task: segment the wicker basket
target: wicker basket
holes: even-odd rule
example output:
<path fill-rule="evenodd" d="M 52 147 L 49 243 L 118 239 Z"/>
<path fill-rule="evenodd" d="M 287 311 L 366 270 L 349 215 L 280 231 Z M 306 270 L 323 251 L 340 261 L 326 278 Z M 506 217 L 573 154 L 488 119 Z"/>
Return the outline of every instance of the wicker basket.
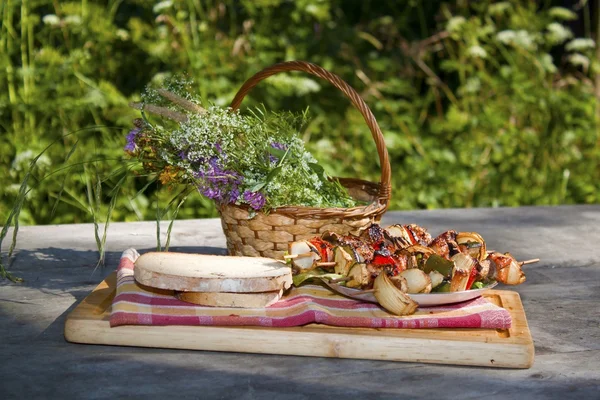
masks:
<path fill-rule="evenodd" d="M 357 234 L 361 229 L 373 222 L 379 221 L 389 204 L 391 171 L 387 149 L 380 129 L 372 112 L 356 91 L 339 77 L 314 64 L 301 61 L 292 61 L 274 65 L 259 72 L 246 81 L 235 96 L 231 104 L 232 109 L 238 109 L 246 94 L 261 81 L 276 73 L 290 71 L 303 71 L 321 78 L 331 83 L 345 94 L 362 114 L 371 132 L 377 148 L 381 167 L 381 181 L 376 183 L 355 179 L 340 178 L 341 184 L 346 187 L 353 198 L 369 203 L 365 206 L 349 208 L 323 208 L 288 206 L 272 210 L 267 214 L 259 212 L 251 219 L 248 207 L 228 204 L 219 207 L 222 225 L 227 241 L 228 250 L 231 255 L 261 256 L 281 259 L 287 250 L 289 241 L 307 239 L 329 230 L 344 234 L 349 233 Z"/>

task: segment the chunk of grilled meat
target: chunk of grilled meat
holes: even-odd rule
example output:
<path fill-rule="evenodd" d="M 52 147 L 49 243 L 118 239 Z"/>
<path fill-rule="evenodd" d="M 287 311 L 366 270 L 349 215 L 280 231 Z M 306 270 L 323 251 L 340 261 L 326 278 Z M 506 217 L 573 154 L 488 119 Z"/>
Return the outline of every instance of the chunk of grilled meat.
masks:
<path fill-rule="evenodd" d="M 449 260 L 451 257 L 460 252 L 459 246 L 456 241 L 457 232 L 453 230 L 449 230 L 439 235 L 434 239 L 432 241 L 429 246 L 431 248 L 439 255 Z"/>
<path fill-rule="evenodd" d="M 370 225 L 365 229 L 364 229 L 360 235 L 360 239 L 372 243 L 376 243 L 384 241 L 384 229 L 378 224 L 374 223 Z"/>
<path fill-rule="evenodd" d="M 367 243 L 366 243 L 359 238 L 351 235 L 348 235 L 340 237 L 339 242 L 340 245 L 351 250 L 356 262 L 362 263 L 363 262 L 372 260 L 374 255 L 374 249 Z"/>
<path fill-rule="evenodd" d="M 413 239 L 413 244 L 419 244 L 423 246 L 427 246 L 431 243 L 432 239 L 431 235 L 427 231 L 426 229 L 415 224 L 410 224 L 408 225 L 404 225 L 405 228 L 412 237 Z"/>
<path fill-rule="evenodd" d="M 493 268 L 495 275 L 492 279 L 494 278 L 503 283 L 510 285 L 516 285 L 525 282 L 526 277 L 521 268 L 521 264 L 516 261 L 513 256 L 509 253 L 502 254 L 497 252 L 495 252 L 488 255 L 488 259 L 492 262 Z"/>
<path fill-rule="evenodd" d="M 433 249 L 433 251 L 442 257 L 449 260 L 450 258 L 450 249 L 447 241 L 443 238 L 438 236 L 433 240 L 429 246 L 429 248 Z"/>

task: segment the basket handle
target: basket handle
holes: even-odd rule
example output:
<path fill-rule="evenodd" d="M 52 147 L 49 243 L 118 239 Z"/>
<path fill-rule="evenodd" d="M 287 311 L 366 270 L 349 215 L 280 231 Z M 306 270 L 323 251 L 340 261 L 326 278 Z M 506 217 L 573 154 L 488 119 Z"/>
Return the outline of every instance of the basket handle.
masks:
<path fill-rule="evenodd" d="M 237 110 L 243 100 L 250 90 L 256 86 L 259 82 L 277 73 L 291 71 L 303 71 L 326 80 L 332 84 L 346 95 L 360 112 L 364 118 L 370 130 L 378 152 L 381 168 L 381 174 L 379 192 L 379 202 L 387 207 L 391 194 L 391 169 L 388 152 L 385 143 L 381 130 L 371 110 L 357 92 L 349 85 L 338 76 L 330 72 L 315 64 L 303 61 L 289 61 L 276 64 L 266 68 L 249 78 L 242 86 L 236 94 L 230 106 L 233 110 Z"/>

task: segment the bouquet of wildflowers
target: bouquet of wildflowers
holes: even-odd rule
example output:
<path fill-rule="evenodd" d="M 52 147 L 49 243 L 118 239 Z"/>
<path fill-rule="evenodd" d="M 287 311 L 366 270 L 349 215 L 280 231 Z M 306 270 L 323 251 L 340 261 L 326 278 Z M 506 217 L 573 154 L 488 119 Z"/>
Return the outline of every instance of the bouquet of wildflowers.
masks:
<path fill-rule="evenodd" d="M 287 112 L 281 113 L 270 112 L 260 109 L 245 115 L 227 108 L 212 106 L 205 108 L 194 98 L 159 89 L 148 93 L 146 98 L 154 101 L 135 105 L 142 110 L 143 119 L 135 120 L 135 127 L 127 136 L 126 152 L 140 161 L 147 172 L 155 173 L 162 184 L 182 183 L 190 185 L 203 195 L 222 205 L 227 204 L 245 205 L 255 212 L 260 210 L 264 212 L 283 206 L 338 207 L 351 207 L 357 204 L 339 182 L 328 177 L 313 156 L 307 151 L 298 131 L 306 121 L 306 113 L 299 115 Z M 146 119 L 146 112 L 165 117 L 158 123 Z"/>

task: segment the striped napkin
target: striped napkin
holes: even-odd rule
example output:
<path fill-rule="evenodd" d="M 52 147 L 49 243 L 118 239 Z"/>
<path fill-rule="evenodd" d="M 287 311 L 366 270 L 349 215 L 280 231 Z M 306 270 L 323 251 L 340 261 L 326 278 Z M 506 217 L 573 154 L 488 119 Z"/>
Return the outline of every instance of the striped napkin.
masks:
<path fill-rule="evenodd" d="M 280 301 L 269 307 L 252 309 L 205 307 L 179 301 L 172 291 L 139 286 L 134 279 L 134 263 L 139 255 L 135 249 L 128 249 L 123 253 L 117 271 L 117 288 L 111 311 L 110 322 L 111 327 L 123 325 L 199 325 L 289 327 L 315 323 L 347 327 L 390 328 L 477 328 L 508 329 L 511 324 L 511 317 L 508 311 L 489 302 L 482 297 L 462 303 L 440 306 L 419 308 L 414 315 L 400 317 L 390 314 L 377 305 L 346 298 L 318 285 L 305 285 L 297 288 L 293 287 Z"/>

